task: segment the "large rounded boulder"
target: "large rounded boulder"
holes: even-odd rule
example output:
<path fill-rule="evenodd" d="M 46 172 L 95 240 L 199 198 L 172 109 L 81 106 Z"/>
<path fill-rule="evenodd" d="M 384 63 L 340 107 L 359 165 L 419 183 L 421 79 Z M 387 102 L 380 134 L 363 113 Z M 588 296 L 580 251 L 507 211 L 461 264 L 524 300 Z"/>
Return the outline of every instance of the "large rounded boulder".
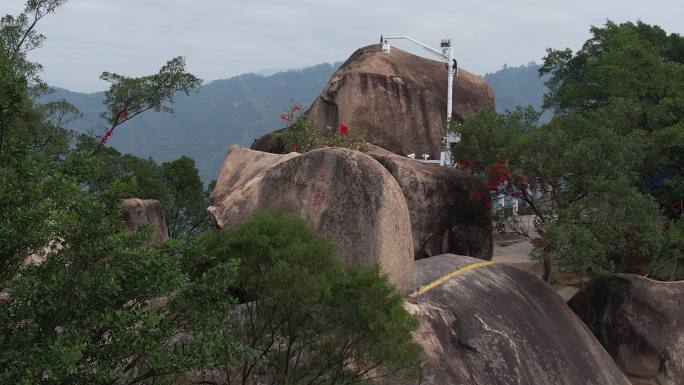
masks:
<path fill-rule="evenodd" d="M 408 309 L 420 319 L 421 326 L 414 336 L 424 349 L 424 377 L 420 384 L 435 385 L 459 384 L 469 385 L 629 385 L 629 382 L 600 344 L 557 294 L 546 284 L 534 275 L 512 267 L 472 258 L 453 255 L 441 255 L 416 261 L 415 268 L 414 293 L 409 296 Z"/>
<path fill-rule="evenodd" d="M 625 373 L 644 379 L 649 379 L 660 385 L 680 385 L 684 383 L 684 281 L 670 282 L 662 282 L 631 274 L 621 274 L 611 277 L 604 277 L 593 279 L 569 301 L 569 306 L 585 323 Z"/>
<path fill-rule="evenodd" d="M 332 76 L 306 114 L 319 130 L 327 126 L 335 128 L 343 122 L 374 144 L 401 155 L 412 153 L 421 154 L 426 153 L 438 160 L 445 131 L 447 94 L 447 72 L 445 63 L 420 57 L 394 47 L 388 55 L 382 54 L 380 43 L 356 50 Z M 453 118 L 460 121 L 484 108 L 494 106 L 495 100 L 493 89 L 480 77 L 461 69 L 453 84 Z M 278 152 L 283 150 L 269 140 L 268 134 L 254 143 L 252 149 Z"/>
<path fill-rule="evenodd" d="M 491 259 L 493 254 L 492 227 L 488 209 L 481 202 L 469 199 L 469 194 L 483 188 L 481 179 L 455 168 L 439 166 L 396 155 L 382 149 L 377 148 L 369 154 L 387 169 L 399 184 L 406 199 L 411 219 L 415 260 L 442 254 L 450 253 L 486 259 Z"/>
<path fill-rule="evenodd" d="M 339 148 L 329 148 L 316 150 L 300 155 L 270 159 L 273 164 L 267 167 L 263 161 L 250 168 L 251 159 L 265 159 L 263 153 L 233 147 L 227 157 L 217 183 L 217 188 L 212 194 L 212 205 L 209 209 L 218 225 L 225 228 L 240 224 L 252 211 L 260 209 L 279 209 L 297 214 L 308 220 L 311 225 L 336 244 L 338 253 L 345 262 L 360 265 L 378 264 L 398 290 L 405 292 L 410 288 L 413 274 L 413 247 L 409 214 L 405 199 L 396 181 L 381 165 L 368 155 L 354 150 Z"/>

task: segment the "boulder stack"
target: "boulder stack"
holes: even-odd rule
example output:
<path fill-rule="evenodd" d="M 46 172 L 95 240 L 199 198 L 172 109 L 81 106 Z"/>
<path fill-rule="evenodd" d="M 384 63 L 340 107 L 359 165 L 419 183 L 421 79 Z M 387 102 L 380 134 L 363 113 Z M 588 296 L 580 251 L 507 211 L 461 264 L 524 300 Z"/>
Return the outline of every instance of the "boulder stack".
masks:
<path fill-rule="evenodd" d="M 388 55 L 383 54 L 378 43 L 357 50 L 332 76 L 319 96 L 306 113 L 318 130 L 324 130 L 326 126 L 336 128 L 343 122 L 350 127 L 351 135 L 359 134 L 379 149 L 369 153 L 389 171 L 399 184 L 404 194 L 410 211 L 414 246 L 414 257 L 418 259 L 444 253 L 455 253 L 488 259 L 492 257 L 491 223 L 488 218 L 488 209 L 468 200 L 469 193 L 481 190 L 481 185 L 475 178 L 458 171 L 426 164 L 404 158 L 407 154 L 414 153 L 419 157 L 426 153 L 433 159 L 439 159 L 445 133 L 447 90 L 447 73 L 445 63 L 417 56 L 394 47 Z M 494 107 L 494 94 L 492 88 L 480 77 L 462 69 L 454 80 L 453 103 L 453 118 L 459 122 L 485 108 Z M 251 145 L 253 150 L 275 153 L 286 153 L 281 143 L 267 134 Z"/>

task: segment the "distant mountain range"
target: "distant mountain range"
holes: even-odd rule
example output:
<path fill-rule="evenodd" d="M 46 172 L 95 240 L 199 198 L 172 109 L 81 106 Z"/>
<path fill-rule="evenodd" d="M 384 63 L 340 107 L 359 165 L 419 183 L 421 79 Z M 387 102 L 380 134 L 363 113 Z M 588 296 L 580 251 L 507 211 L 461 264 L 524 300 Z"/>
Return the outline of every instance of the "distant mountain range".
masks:
<path fill-rule="evenodd" d="M 543 101 L 543 96 L 547 89 L 544 84 L 545 78 L 541 78 L 538 71 L 541 66 L 533 62 L 528 64 L 516 67 L 511 67 L 504 65 L 502 69 L 493 73 L 487 73 L 482 77 L 494 88 L 496 99 L 496 105 L 497 111 L 502 112 L 506 110 L 513 110 L 517 107 L 531 105 L 538 109 L 541 108 Z"/>
<path fill-rule="evenodd" d="M 195 159 L 202 179 L 207 183 L 217 177 L 229 145 L 234 144 L 248 146 L 257 138 L 266 133 L 282 127 L 280 113 L 296 102 L 308 105 L 318 96 L 332 74 L 342 63 L 333 63 L 280 72 L 266 76 L 252 73 L 207 83 L 198 92 L 188 96 L 180 95 L 173 106 L 174 114 L 148 112 L 117 128 L 110 144 L 123 153 L 130 153 L 144 158 L 151 157 L 158 162 L 168 161 L 186 155 Z M 514 67 L 505 66 L 502 70 L 483 76 L 494 88 L 497 100 L 497 110 L 513 109 L 519 105 L 532 105 L 540 108 L 545 89 L 543 82 L 537 75 L 538 65 L 532 63 L 526 66 Z M 102 106 L 103 92 L 87 94 L 58 89 L 44 100 L 66 99 L 79 108 L 84 115 L 81 119 L 68 124 L 69 128 L 82 132 L 102 133 L 107 125 L 99 116 Z"/>

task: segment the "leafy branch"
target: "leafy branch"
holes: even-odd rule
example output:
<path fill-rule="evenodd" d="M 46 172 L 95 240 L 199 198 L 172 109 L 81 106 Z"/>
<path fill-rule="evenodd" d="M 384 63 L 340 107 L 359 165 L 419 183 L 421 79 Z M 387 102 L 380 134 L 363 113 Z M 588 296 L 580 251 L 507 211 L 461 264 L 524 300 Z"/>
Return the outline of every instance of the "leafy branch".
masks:
<path fill-rule="evenodd" d="M 157 74 L 134 78 L 125 76 L 110 72 L 103 72 L 100 78 L 110 83 L 110 89 L 106 91 L 104 103 L 106 110 L 100 114 L 110 125 L 101 140 L 101 144 L 106 144 L 113 134 L 115 128 L 133 118 L 147 111 L 152 110 L 159 112 L 174 112 L 168 103 L 173 103 L 177 92 L 182 92 L 187 95 L 202 84 L 202 80 L 195 76 L 185 71 L 185 59 L 180 56 L 168 61 Z"/>

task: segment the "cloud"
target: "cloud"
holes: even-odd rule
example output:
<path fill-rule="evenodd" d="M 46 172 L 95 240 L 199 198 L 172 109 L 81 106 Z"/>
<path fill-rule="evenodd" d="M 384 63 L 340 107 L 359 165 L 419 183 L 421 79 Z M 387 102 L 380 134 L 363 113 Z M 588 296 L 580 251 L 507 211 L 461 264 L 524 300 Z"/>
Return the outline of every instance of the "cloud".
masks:
<path fill-rule="evenodd" d="M 44 79 L 54 85 L 81 91 L 97 90 L 106 87 L 97 77 L 104 70 L 134 75 L 155 72 L 165 60 L 178 55 L 185 55 L 190 70 L 207 80 L 222 78 L 265 68 L 292 68 L 346 59 L 355 49 L 377 41 L 382 33 L 409 35 L 426 43 L 438 45 L 441 38 L 452 37 L 459 61 L 465 68 L 480 74 L 497 70 L 505 63 L 516 65 L 541 60 L 546 47 L 578 47 L 587 38 L 590 25 L 601 25 L 608 19 L 621 21 L 641 19 L 648 23 L 662 25 L 668 32 L 681 32 L 680 20 L 684 17 L 684 9 L 677 0 L 658 1 L 578 0 L 573 2 L 529 0 L 515 2 L 499 0 L 380 1 L 350 0 L 344 2 L 317 0 L 70 0 L 65 6 L 42 21 L 37 28 L 48 37 L 44 47 L 34 52 L 32 57 L 45 66 Z M 23 0 L 3 0 L 9 13 L 19 13 Z M 397 44 L 419 53 L 408 44 Z"/>

